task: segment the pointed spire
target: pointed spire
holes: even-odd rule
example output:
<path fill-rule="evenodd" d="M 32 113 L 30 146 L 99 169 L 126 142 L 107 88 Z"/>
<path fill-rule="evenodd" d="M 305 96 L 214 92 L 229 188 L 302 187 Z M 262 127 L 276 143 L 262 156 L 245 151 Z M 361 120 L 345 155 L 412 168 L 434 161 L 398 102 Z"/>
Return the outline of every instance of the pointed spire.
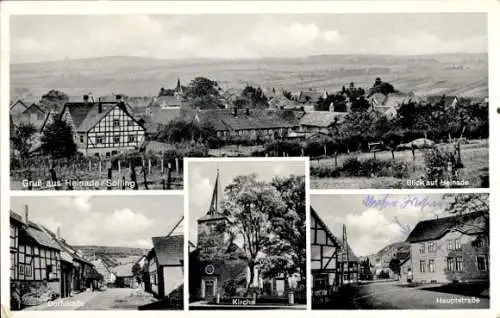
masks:
<path fill-rule="evenodd" d="M 180 82 L 180 78 L 179 77 L 177 83 L 176 88 L 176 92 L 178 93 L 182 93 L 182 90 Z"/>
<path fill-rule="evenodd" d="M 211 215 L 215 215 L 219 213 L 219 169 L 217 169 L 217 174 L 214 188 L 211 202 L 210 207 L 208 214 Z"/>

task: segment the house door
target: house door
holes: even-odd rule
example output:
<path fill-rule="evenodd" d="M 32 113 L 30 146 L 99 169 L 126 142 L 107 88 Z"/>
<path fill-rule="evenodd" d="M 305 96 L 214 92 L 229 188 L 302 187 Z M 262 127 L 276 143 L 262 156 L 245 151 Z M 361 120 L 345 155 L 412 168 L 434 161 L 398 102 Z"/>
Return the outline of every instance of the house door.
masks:
<path fill-rule="evenodd" d="M 209 302 L 213 301 L 215 294 L 215 281 L 211 279 L 205 281 L 205 299 L 208 303 Z"/>

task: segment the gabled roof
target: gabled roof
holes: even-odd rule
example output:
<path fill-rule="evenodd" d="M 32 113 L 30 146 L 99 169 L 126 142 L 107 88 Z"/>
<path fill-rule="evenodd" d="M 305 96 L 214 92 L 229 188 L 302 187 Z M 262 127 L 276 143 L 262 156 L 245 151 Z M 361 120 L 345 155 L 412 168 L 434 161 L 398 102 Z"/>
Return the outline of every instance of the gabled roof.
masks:
<path fill-rule="evenodd" d="M 25 109 L 29 108 L 28 107 L 26 103 L 20 99 L 18 99 L 16 100 L 10 104 L 9 109 L 10 110 L 14 107 L 19 104 L 23 106 L 24 106 Z"/>
<path fill-rule="evenodd" d="M 338 254 L 338 257 L 339 261 L 346 260 L 350 262 L 359 262 L 359 258 L 355 255 L 351 248 L 349 244 L 346 244 L 347 248 L 348 249 L 344 249 L 342 241 L 337 238 L 330 230 L 326 224 L 324 223 L 315 210 L 311 207 L 310 206 L 311 219 L 315 218 L 318 223 L 323 227 L 330 239 L 331 240 L 337 245 L 340 250 Z"/>
<path fill-rule="evenodd" d="M 233 110 L 225 109 L 218 109 L 216 110 L 201 110 L 197 111 L 195 117 L 201 122 L 208 122 L 218 131 L 254 130 L 265 129 L 292 128 L 298 126 L 298 122 L 295 117 L 290 115 L 287 111 L 275 111 L 255 109 L 250 109 L 248 116 L 245 109 L 238 109 L 235 117 Z"/>
<path fill-rule="evenodd" d="M 298 102 L 301 103 L 307 103 L 305 102 L 315 103 L 321 98 L 324 93 L 316 90 L 307 90 L 305 91 L 301 91 L 299 94 Z"/>
<path fill-rule="evenodd" d="M 108 266 L 100 259 L 97 260 L 93 261 L 92 262 L 92 263 L 98 273 L 104 276 L 111 274 L 112 272 Z"/>
<path fill-rule="evenodd" d="M 289 100 L 289 99 L 282 95 L 274 95 L 276 96 L 272 97 L 268 103 L 270 108 L 272 108 L 279 109 L 289 107 L 299 107 L 299 105 L 294 101 Z"/>
<path fill-rule="evenodd" d="M 10 219 L 22 224 L 20 230 L 21 234 L 26 236 L 29 239 L 33 241 L 41 246 L 57 250 L 60 250 L 58 243 L 48 234 L 43 230 L 41 226 L 36 223 L 29 221 L 29 225 L 25 223 L 20 215 L 11 210 L 10 213 Z"/>
<path fill-rule="evenodd" d="M 161 96 L 158 96 L 151 104 L 152 107 L 181 107 L 183 103 L 182 100 L 177 99 L 175 96 L 170 96 L 165 95 Z"/>
<path fill-rule="evenodd" d="M 134 276 L 132 269 L 134 263 L 129 263 L 125 264 L 122 264 L 117 266 L 112 269 L 112 272 L 118 277 L 130 277 Z"/>
<path fill-rule="evenodd" d="M 340 122 L 347 113 L 348 112 L 341 112 L 319 111 L 312 111 L 314 112 L 305 113 L 305 115 L 301 118 L 299 122 L 301 126 L 309 126 L 316 127 L 327 128 L 333 125 L 337 122 Z"/>
<path fill-rule="evenodd" d="M 91 129 L 103 118 L 116 107 L 120 107 L 127 115 L 135 121 L 135 120 L 130 111 L 127 107 L 125 103 L 111 102 L 101 102 L 102 111 L 99 113 L 99 102 L 92 103 L 92 102 L 80 102 L 76 103 L 66 103 L 63 109 L 63 114 L 67 108 L 72 119 L 74 125 L 77 132 L 86 132 Z"/>
<path fill-rule="evenodd" d="M 376 255 L 380 255 L 385 253 L 391 249 L 391 248 L 395 248 L 396 250 L 405 249 L 409 249 L 410 247 L 409 243 L 407 242 L 395 242 L 397 243 L 393 243 L 386 246 L 377 252 Z"/>
<path fill-rule="evenodd" d="M 159 237 L 152 237 L 153 245 L 153 249 L 157 259 L 159 266 L 176 265 L 182 265 L 184 253 L 183 251 L 184 237 L 183 235 L 169 235 L 171 236 Z"/>
<path fill-rule="evenodd" d="M 479 211 L 465 214 L 446 217 L 428 220 L 420 221 L 415 227 L 409 235 L 406 242 L 413 243 L 439 239 L 452 230 L 457 230 L 469 234 L 474 234 L 481 233 L 481 227 L 474 224 L 476 222 L 480 219 L 484 212 Z"/>

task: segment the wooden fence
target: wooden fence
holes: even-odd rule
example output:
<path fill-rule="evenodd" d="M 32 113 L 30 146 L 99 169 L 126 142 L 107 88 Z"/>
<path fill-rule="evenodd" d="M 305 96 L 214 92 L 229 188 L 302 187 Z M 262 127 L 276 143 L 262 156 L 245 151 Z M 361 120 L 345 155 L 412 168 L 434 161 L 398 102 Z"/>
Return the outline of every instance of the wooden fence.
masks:
<path fill-rule="evenodd" d="M 16 190 L 115 190 L 164 189 L 183 189 L 183 168 L 182 159 L 176 158 L 169 160 L 160 157 L 154 158 L 144 159 L 140 162 L 129 160 L 101 160 L 92 158 L 71 160 L 52 160 L 42 159 L 37 162 L 25 161 L 21 163 L 21 167 L 11 170 L 11 189 Z"/>

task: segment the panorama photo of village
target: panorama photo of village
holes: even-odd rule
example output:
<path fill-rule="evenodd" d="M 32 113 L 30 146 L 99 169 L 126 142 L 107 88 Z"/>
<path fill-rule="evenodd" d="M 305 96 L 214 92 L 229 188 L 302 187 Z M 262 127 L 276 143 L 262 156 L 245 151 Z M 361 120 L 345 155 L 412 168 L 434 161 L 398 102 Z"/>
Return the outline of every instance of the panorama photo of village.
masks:
<path fill-rule="evenodd" d="M 311 195 L 311 233 L 312 309 L 473 309 L 490 308 L 490 221 L 489 193 L 457 193 L 453 194 L 429 194 L 407 195 L 402 194 L 372 195 Z"/>
<path fill-rule="evenodd" d="M 11 18 L 10 113 L 10 184 L 12 190 L 114 190 L 183 189 L 183 159 L 189 157 L 310 157 L 311 187 L 319 189 L 348 188 L 480 188 L 489 186 L 488 137 L 488 66 L 486 13 L 399 13 L 395 14 L 204 15 L 16 16 Z"/>
<path fill-rule="evenodd" d="M 291 309 L 305 310 L 307 305 L 306 278 L 306 187 L 305 183 L 306 161 L 302 159 L 288 158 L 293 160 L 279 160 L 197 161 L 191 158 L 188 163 L 188 187 L 189 243 L 189 310 L 256 310 Z"/>
<path fill-rule="evenodd" d="M 106 310 L 183 310 L 184 264 L 183 197 L 178 195 L 172 196 L 80 196 L 11 197 L 10 224 L 10 308 L 14 311 Z M 78 217 L 68 211 L 78 213 Z"/>

